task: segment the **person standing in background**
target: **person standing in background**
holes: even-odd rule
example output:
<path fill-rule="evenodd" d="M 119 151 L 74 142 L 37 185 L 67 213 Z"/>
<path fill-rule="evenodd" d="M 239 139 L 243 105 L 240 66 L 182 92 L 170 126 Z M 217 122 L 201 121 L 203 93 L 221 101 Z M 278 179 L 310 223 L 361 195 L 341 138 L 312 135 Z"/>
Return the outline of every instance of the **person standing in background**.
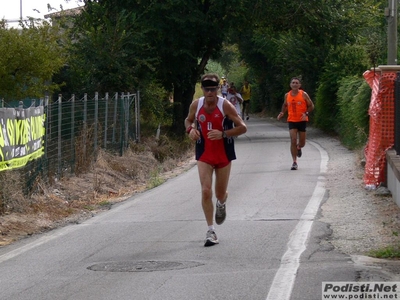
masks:
<path fill-rule="evenodd" d="M 223 81 L 220 87 L 222 97 L 225 98 L 227 97 L 229 86 L 230 88 L 229 84 L 228 84 L 226 79 L 223 79 Z"/>
<path fill-rule="evenodd" d="M 246 120 L 249 120 L 249 107 L 251 95 L 251 87 L 248 81 L 246 80 L 245 80 L 243 85 L 239 93 L 240 93 L 243 99 L 242 118 L 244 121 L 244 117 L 246 114 Z"/>
<path fill-rule="evenodd" d="M 302 149 L 305 145 L 306 141 L 306 126 L 309 119 L 308 118 L 309 113 L 314 110 L 314 105 L 309 96 L 304 90 L 300 89 L 301 85 L 300 79 L 296 77 L 293 77 L 290 82 L 291 90 L 285 94 L 281 111 L 276 119 L 280 120 L 287 110 L 288 116 L 287 120 L 289 128 L 291 142 L 290 149 L 293 161 L 291 170 L 298 170 L 297 157 L 302 157 Z"/>

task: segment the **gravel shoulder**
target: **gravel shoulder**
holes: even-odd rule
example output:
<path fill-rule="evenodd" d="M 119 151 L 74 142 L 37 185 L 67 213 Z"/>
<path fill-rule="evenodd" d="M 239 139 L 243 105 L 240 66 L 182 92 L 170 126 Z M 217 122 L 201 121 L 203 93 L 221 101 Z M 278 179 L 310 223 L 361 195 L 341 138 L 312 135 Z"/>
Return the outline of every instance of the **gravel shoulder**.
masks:
<path fill-rule="evenodd" d="M 307 138 L 317 143 L 326 150 L 329 156 L 328 167 L 328 173 L 326 177 L 326 187 L 328 194 L 328 198 L 321 207 L 321 217 L 319 221 L 330 224 L 332 232 L 329 242 L 340 252 L 351 255 L 367 255 L 369 251 L 380 249 L 390 246 L 395 246 L 399 245 L 400 221 L 400 209 L 396 204 L 391 196 L 380 195 L 375 191 L 365 189 L 363 178 L 362 151 L 351 151 L 341 145 L 338 139 L 326 136 L 316 129 L 309 128 Z"/>
<path fill-rule="evenodd" d="M 380 282 L 385 281 L 400 281 L 400 259 L 383 259 L 370 257 L 370 251 L 377 250 L 383 250 L 388 247 L 399 248 L 400 218 L 400 208 L 395 202 L 391 195 L 381 195 L 378 190 L 374 191 L 366 190 L 363 181 L 364 170 L 362 162 L 363 156 L 362 151 L 351 151 L 344 147 L 337 138 L 328 137 L 315 128 L 309 128 L 307 138 L 317 143 L 326 150 L 329 156 L 328 169 L 326 176 L 326 187 L 328 195 L 327 200 L 322 204 L 319 221 L 327 224 L 331 230 L 331 235 L 321 241 L 321 246 L 328 244 L 333 246 L 335 250 L 350 256 L 358 270 L 358 281 Z"/>

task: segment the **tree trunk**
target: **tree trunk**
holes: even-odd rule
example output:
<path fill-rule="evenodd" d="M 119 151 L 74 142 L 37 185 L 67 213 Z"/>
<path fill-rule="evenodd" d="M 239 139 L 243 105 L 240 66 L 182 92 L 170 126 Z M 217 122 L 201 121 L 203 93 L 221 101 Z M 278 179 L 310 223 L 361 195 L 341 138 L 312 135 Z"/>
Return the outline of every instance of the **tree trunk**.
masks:
<path fill-rule="evenodd" d="M 173 120 L 172 129 L 175 134 L 181 136 L 185 134 L 185 130 L 184 121 L 188 113 L 190 104 L 193 100 L 194 90 L 195 92 L 194 86 L 190 88 L 183 89 L 179 87 L 174 88 L 174 93 L 173 116 Z"/>
<path fill-rule="evenodd" d="M 181 82 L 186 82 L 186 85 L 182 84 L 176 84 L 174 88 L 174 99 L 173 114 L 174 112 L 173 120 L 172 129 L 178 137 L 185 134 L 184 121 L 188 113 L 191 102 L 192 103 L 195 90 L 195 86 L 199 79 L 199 75 L 203 73 L 206 65 L 209 59 L 209 52 L 203 56 L 203 57 L 199 65 L 191 70 L 186 78 L 190 78 L 190 81 L 181 80 Z"/>

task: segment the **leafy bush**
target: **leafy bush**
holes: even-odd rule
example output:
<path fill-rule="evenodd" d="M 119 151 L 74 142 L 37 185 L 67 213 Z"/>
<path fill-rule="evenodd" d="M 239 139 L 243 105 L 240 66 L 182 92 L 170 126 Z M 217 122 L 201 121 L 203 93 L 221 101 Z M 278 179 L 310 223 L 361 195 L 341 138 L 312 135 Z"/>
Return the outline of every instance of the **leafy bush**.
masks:
<path fill-rule="evenodd" d="M 316 106 L 315 115 L 315 126 L 329 133 L 337 133 L 338 116 L 339 112 L 338 97 L 338 90 L 342 79 L 351 76 L 359 76 L 367 69 L 369 64 L 367 54 L 364 48 L 354 45 L 343 45 L 331 50 L 323 68 L 323 74 L 320 79 L 316 94 L 316 98 L 315 102 Z"/>
<path fill-rule="evenodd" d="M 371 94 L 371 89 L 370 87 L 363 78 L 351 77 L 341 79 L 338 92 L 338 105 L 339 109 L 337 118 L 336 131 L 338 132 L 343 144 L 351 149 L 355 149 L 363 146 L 367 142 L 369 127 L 369 120 L 368 111 Z"/>
<path fill-rule="evenodd" d="M 330 133 L 334 132 L 334 128 L 336 121 L 337 110 L 336 101 L 336 93 L 337 87 L 336 82 L 328 82 L 328 80 L 322 80 L 320 85 L 318 87 L 316 94 L 315 106 L 314 119 L 314 125 L 319 128 L 326 132 Z"/>
<path fill-rule="evenodd" d="M 173 116 L 171 96 L 169 92 L 164 89 L 161 85 L 155 82 L 149 82 L 146 86 L 141 92 L 141 114 L 146 123 L 153 124 L 156 128 L 159 124 L 166 125 L 171 125 Z"/>

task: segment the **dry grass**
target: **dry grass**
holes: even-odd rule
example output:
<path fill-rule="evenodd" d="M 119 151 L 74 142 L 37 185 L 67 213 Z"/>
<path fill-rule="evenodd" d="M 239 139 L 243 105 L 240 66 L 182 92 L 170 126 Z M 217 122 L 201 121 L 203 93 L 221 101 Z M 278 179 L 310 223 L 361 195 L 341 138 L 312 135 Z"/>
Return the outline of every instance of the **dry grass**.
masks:
<path fill-rule="evenodd" d="M 20 172 L 0 172 L 0 211 L 2 215 L 8 211 L 23 212 L 26 205 L 26 201 L 23 194 L 22 190 L 21 185 L 22 180 Z"/>
<path fill-rule="evenodd" d="M 19 178 L 8 178 L 8 188 L 4 188 L 5 181 L 2 181 L 3 188 L 0 194 L 0 200 L 8 203 L 0 217 L 0 246 L 9 244 L 14 241 L 32 234 L 46 231 L 71 222 L 78 222 L 93 216 L 96 212 L 110 208 L 112 204 L 126 200 L 129 196 L 155 186 L 187 169 L 193 162 L 193 149 L 189 144 L 174 142 L 164 137 L 159 140 L 147 139 L 138 144 L 132 144 L 122 157 L 100 150 L 95 161 L 91 163 L 86 172 L 74 177 L 66 177 L 50 186 L 38 181 L 36 185 L 36 193 L 27 198 L 20 194 L 13 195 L 9 192 L 16 189 L 10 188 L 19 182 Z M 3 199 L 7 197 L 12 199 Z"/>

